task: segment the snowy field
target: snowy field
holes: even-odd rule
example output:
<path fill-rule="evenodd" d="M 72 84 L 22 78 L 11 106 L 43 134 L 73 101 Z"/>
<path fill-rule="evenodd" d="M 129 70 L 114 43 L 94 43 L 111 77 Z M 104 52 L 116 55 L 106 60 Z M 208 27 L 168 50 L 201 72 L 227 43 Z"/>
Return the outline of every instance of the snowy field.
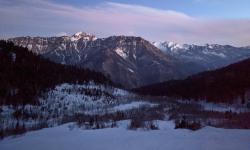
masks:
<path fill-rule="evenodd" d="M 201 106 L 203 110 L 209 111 L 220 112 L 227 112 L 231 111 L 229 112 L 239 113 L 250 112 L 250 109 L 243 105 L 235 104 L 230 104 L 218 103 L 214 103 L 203 101 L 195 101 L 181 100 L 177 100 L 177 102 L 184 104 L 197 104 Z"/>
<path fill-rule="evenodd" d="M 158 123 L 160 130 L 152 130 L 148 131 L 140 130 L 128 130 L 127 127 L 128 121 L 121 121 L 118 128 L 110 128 L 95 130 L 83 130 L 77 127 L 69 128 L 75 125 L 72 123 L 65 124 L 57 127 L 44 129 L 27 133 L 25 135 L 13 138 L 14 137 L 9 137 L 1 141 L 0 142 L 0 150 L 30 150 L 28 149 L 36 150 L 74 150 L 78 149 L 87 150 L 237 150 L 249 150 L 250 146 L 250 130 L 230 129 L 221 129 L 210 127 L 206 127 L 197 131 L 193 131 L 182 129 L 175 130 L 173 122 L 165 121 L 158 121 Z"/>

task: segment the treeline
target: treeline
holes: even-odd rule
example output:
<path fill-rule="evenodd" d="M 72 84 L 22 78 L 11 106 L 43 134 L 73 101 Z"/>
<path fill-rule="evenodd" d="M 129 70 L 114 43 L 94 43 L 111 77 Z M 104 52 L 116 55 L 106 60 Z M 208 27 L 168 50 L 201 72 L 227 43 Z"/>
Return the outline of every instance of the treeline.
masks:
<path fill-rule="evenodd" d="M 245 60 L 214 71 L 209 71 L 205 72 L 192 76 L 188 77 L 187 79 L 181 80 L 174 80 L 152 85 L 147 86 L 135 89 L 133 91 L 137 92 L 144 95 L 165 96 L 173 97 L 182 99 L 191 100 L 206 100 L 212 102 L 217 102 L 232 103 L 236 101 L 234 100 L 239 100 L 243 103 L 249 100 L 250 97 L 246 96 L 250 89 L 250 58 Z"/>
<path fill-rule="evenodd" d="M 36 104 L 39 94 L 48 90 L 58 84 L 65 83 L 82 83 L 90 81 L 94 81 L 96 83 L 109 84 L 111 86 L 112 82 L 100 73 L 91 70 L 85 69 L 77 68 L 73 66 L 67 66 L 55 63 L 36 55 L 27 49 L 22 47 L 16 46 L 11 42 L 7 42 L 2 40 L 0 43 L 0 105 L 7 104 L 11 104 L 15 105 L 20 104 Z"/>

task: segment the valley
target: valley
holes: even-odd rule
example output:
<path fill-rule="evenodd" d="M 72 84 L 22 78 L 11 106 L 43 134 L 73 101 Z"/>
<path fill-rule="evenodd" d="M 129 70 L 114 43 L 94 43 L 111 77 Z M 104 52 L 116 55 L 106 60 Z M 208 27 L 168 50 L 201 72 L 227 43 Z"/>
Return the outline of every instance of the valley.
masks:
<path fill-rule="evenodd" d="M 250 0 L 116 0 L 0 0 L 0 150 L 250 150 L 250 15 Z"/>
<path fill-rule="evenodd" d="M 177 141 L 186 143 L 182 146 L 199 149 L 201 143 L 206 145 L 206 140 L 211 137 L 221 139 L 225 136 L 233 135 L 244 141 L 241 146 L 243 150 L 247 149 L 250 125 L 250 110 L 248 100 L 249 82 L 248 59 L 214 70 L 208 67 L 199 70 L 198 62 L 186 60 L 182 61 L 177 57 L 162 51 L 147 41 L 139 37 L 132 37 L 118 36 L 99 39 L 90 34 L 80 32 L 70 37 L 57 37 L 47 38 L 35 37 L 15 38 L 8 41 L 1 41 L 1 49 L 0 54 L 2 71 L 0 75 L 2 84 L 0 88 L 1 99 L 0 114 L 0 138 L 0 149 L 27 149 L 27 145 L 34 144 L 42 140 L 46 145 L 38 148 L 54 149 L 52 148 L 68 149 L 65 145 L 82 145 L 80 138 L 84 139 L 89 148 L 95 150 L 100 148 L 88 142 L 90 135 L 100 136 L 106 140 L 102 141 L 96 137 L 92 137 L 100 142 L 102 147 L 109 148 L 114 135 L 117 142 L 137 137 L 142 140 L 131 140 L 131 144 L 126 148 L 141 149 L 137 142 L 152 141 L 152 138 L 159 139 L 159 146 L 149 144 L 146 149 L 152 146 L 162 150 L 173 145 L 164 143 L 163 138 L 176 145 Z M 59 134 L 67 134 L 62 138 L 55 143 L 51 142 Z M 213 148 L 217 149 L 221 147 L 219 143 L 214 142 Z M 121 144 L 117 144 L 116 149 L 125 149 Z M 222 149 L 235 148 L 229 144 L 227 148 L 223 145 Z M 246 57 L 243 53 L 238 59 L 243 59 Z M 229 62 L 233 63 L 237 58 L 232 58 Z M 210 70 L 196 74 L 202 70 Z M 224 141 L 229 143 L 230 137 Z M 59 40 L 59 46 L 54 46 Z M 30 140 L 35 137 L 40 137 L 35 140 Z M 72 143 L 70 139 L 77 139 Z M 17 141 L 22 141 L 20 146 Z M 62 147 L 56 147 L 59 143 Z M 43 44 L 38 47 L 37 43 Z M 198 137 L 202 141 L 197 141 Z M 192 69 L 188 68 L 190 64 Z M 192 143 L 196 143 L 194 147 Z"/>

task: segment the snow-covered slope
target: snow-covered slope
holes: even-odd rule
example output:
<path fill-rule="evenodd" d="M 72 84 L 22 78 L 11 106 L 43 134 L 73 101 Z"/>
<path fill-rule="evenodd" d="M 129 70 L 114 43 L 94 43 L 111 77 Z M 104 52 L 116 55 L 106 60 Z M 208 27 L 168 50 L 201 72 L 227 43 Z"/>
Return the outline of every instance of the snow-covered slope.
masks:
<path fill-rule="evenodd" d="M 165 149 L 174 150 L 237 150 L 235 149 L 244 150 L 249 150 L 250 144 L 249 140 L 250 138 L 250 130 L 241 130 L 219 129 L 210 127 L 206 127 L 197 131 L 193 131 L 182 129 L 175 130 L 172 122 L 160 121 L 158 123 L 161 130 L 143 131 L 132 131 L 126 129 L 128 122 L 126 121 L 118 122 L 119 126 L 118 128 L 109 128 L 97 130 L 83 130 L 76 127 L 75 129 L 72 123 L 57 127 L 45 129 L 28 133 L 22 136 L 14 138 L 8 138 L 0 141 L 0 150 L 25 150 L 29 149 L 36 150 L 53 150 L 57 149 L 64 150 L 80 149 L 97 150 L 112 150 L 110 149 L 119 150 L 167 150 Z"/>
<path fill-rule="evenodd" d="M 39 104 L 33 105 L 29 104 L 17 106 L 9 105 L 0 106 L 0 123 L 0 131 L 9 130 L 13 130 L 17 128 L 21 128 L 27 130 L 47 127 L 51 127 L 68 121 L 73 120 L 76 115 L 102 115 L 125 111 L 142 107 L 143 106 L 153 107 L 157 105 L 148 102 L 144 102 L 137 99 L 135 103 L 133 100 L 134 94 L 124 90 L 105 85 L 95 84 L 94 82 L 90 82 L 82 85 L 76 84 L 67 84 L 67 83 L 56 86 L 55 88 L 42 95 L 39 100 Z"/>

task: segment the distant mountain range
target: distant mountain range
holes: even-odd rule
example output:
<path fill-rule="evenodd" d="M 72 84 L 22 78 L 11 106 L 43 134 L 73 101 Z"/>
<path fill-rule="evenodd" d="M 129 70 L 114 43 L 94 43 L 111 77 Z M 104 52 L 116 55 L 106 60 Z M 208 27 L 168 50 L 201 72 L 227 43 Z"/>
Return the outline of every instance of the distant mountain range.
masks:
<path fill-rule="evenodd" d="M 150 42 L 140 37 L 126 36 L 113 36 L 106 38 L 97 38 L 93 35 L 82 32 L 79 32 L 71 36 L 51 37 L 20 37 L 8 39 L 11 41 L 20 46 L 26 47 L 33 52 L 58 63 L 69 65 L 74 65 L 81 67 L 88 68 L 102 73 L 111 79 L 113 82 L 118 83 L 127 88 L 133 88 L 141 86 L 174 79 L 182 79 L 192 74 L 221 67 L 241 60 L 250 57 L 250 48 L 238 48 L 230 46 L 212 45 L 203 46 L 189 45 L 182 45 L 166 42 L 160 43 Z"/>
<path fill-rule="evenodd" d="M 153 46 L 154 45 L 160 49 L 166 54 L 173 56 L 173 57 L 182 61 L 194 63 L 200 66 L 200 68 L 197 68 L 199 72 L 202 71 L 211 70 L 226 66 L 233 63 L 246 59 L 250 57 L 250 47 L 234 47 L 229 45 L 207 44 L 203 46 L 196 45 L 180 44 L 172 42 L 153 42 Z"/>

